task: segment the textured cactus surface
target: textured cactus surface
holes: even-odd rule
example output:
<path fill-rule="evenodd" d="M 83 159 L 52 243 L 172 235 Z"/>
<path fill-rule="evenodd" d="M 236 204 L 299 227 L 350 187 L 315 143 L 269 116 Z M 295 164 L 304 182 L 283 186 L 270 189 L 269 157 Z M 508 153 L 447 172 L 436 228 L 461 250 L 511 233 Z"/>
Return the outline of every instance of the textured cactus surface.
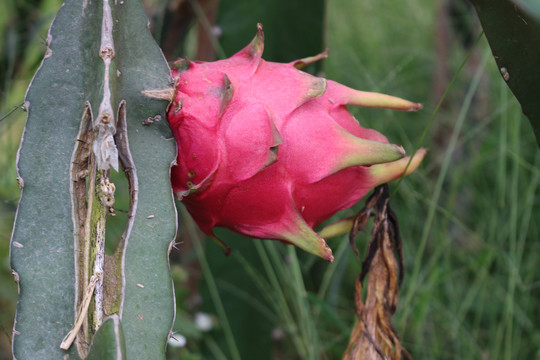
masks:
<path fill-rule="evenodd" d="M 169 168 L 175 156 L 175 145 L 164 114 L 168 101 L 147 98 L 142 91 L 165 89 L 170 86 L 168 66 L 147 28 L 148 20 L 140 1 L 97 1 L 73 0 L 65 3 L 59 11 L 49 32 L 45 57 L 28 90 L 25 105 L 28 115 L 18 159 L 19 182 L 22 191 L 11 242 L 11 265 L 19 287 L 19 297 L 12 341 L 14 359 L 75 359 L 88 354 L 89 359 L 163 359 L 174 316 L 174 300 L 168 262 L 168 251 L 175 234 L 176 214 L 170 189 Z M 90 265 L 98 262 L 94 231 L 104 224 L 103 211 L 112 212 L 114 184 L 101 184 L 99 179 L 107 176 L 110 167 L 120 166 L 128 178 L 130 203 L 126 230 L 115 255 L 105 255 L 100 273 L 93 279 Z M 96 327 L 78 331 L 79 337 L 63 351 L 59 345 L 74 326 L 86 291 L 95 284 L 95 292 L 88 306 L 88 322 Z M 100 199 L 95 208 L 86 208 L 94 195 Z M 85 223 L 96 227 L 86 233 Z M 102 292 L 98 301 L 96 296 L 99 288 Z M 89 189 L 93 183 L 95 193 Z"/>

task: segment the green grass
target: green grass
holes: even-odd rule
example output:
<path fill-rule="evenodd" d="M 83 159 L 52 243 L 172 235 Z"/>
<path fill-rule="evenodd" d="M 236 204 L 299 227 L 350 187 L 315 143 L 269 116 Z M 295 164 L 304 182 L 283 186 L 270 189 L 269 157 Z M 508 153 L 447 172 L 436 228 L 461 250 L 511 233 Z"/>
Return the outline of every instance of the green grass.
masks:
<path fill-rule="evenodd" d="M 430 150 L 420 168 L 401 182 L 391 184 L 392 206 L 398 216 L 404 244 L 405 275 L 394 323 L 404 345 L 415 359 L 531 359 L 540 357 L 540 268 L 540 226 L 535 220 L 540 218 L 540 153 L 530 126 L 513 96 L 503 82 L 484 37 L 472 48 L 464 48 L 455 37 L 450 40 L 448 57 L 438 58 L 435 52 L 438 2 L 423 0 L 378 2 L 346 0 L 328 2 L 326 39 L 331 53 L 323 68 L 327 77 L 358 89 L 383 92 L 425 103 L 420 113 L 404 113 L 372 109 L 351 109 L 362 125 L 378 130 L 411 153 L 419 143 Z M 328 264 L 282 243 L 252 241 L 222 233 L 234 250 L 231 258 L 225 259 L 218 248 L 209 243 L 203 252 L 192 228 L 193 252 L 186 250 L 179 267 L 185 268 L 190 258 L 199 260 L 202 282 L 195 290 L 203 302 L 194 307 L 188 304 L 189 290 L 184 290 L 186 274 L 177 282 L 178 330 L 188 337 L 187 349 L 169 352 L 169 357 L 230 359 L 253 358 L 320 359 L 338 359 L 347 345 L 349 332 L 355 321 L 353 303 L 354 281 L 361 268 L 345 238 L 329 240 L 335 255 L 334 264 Z M 16 291 L 10 279 L 8 245 L 18 193 L 14 161 L 25 116 L 21 110 L 0 122 L 0 282 L 1 325 L 7 332 L 0 331 L 0 358 L 9 358 L 9 343 Z M 22 44 L 24 65 L 13 70 L 3 86 L 0 114 L 5 114 L 22 102 L 25 88 L 36 65 L 31 55 L 43 50 L 42 36 L 36 33 Z M 191 314 L 201 309 L 215 316 L 216 326 L 210 331 L 186 330 L 192 325 Z M 438 106 L 443 94 L 434 94 L 434 72 L 443 62 L 450 72 L 444 83 L 447 95 L 442 106 Z M 365 251 L 369 235 L 368 231 L 357 236 L 361 255 Z M 3 43 L 4 53 L 16 50 Z M 1 29 L 9 29 L 6 18 Z"/>

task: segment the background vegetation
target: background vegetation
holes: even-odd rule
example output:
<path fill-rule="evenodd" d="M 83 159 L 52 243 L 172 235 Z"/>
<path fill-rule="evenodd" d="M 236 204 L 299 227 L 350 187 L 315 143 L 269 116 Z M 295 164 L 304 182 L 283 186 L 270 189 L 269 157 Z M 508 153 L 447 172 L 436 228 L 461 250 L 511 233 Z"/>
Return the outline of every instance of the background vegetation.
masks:
<path fill-rule="evenodd" d="M 540 218 L 540 152 L 529 124 L 500 75 L 471 8 L 462 0 L 367 1 L 339 0 L 316 2 L 325 12 L 304 9 L 309 19 L 324 19 L 324 28 L 313 24 L 288 35 L 294 38 L 303 37 L 305 42 L 289 43 L 285 20 L 273 13 L 254 13 L 240 2 L 222 0 L 216 17 L 217 55 L 229 56 L 249 42 L 255 31 L 255 22 L 263 17 L 267 41 L 264 58 L 285 61 L 312 54 L 301 53 L 304 48 L 330 47 L 330 57 L 318 68 L 309 69 L 355 88 L 388 93 L 425 103 L 424 110 L 416 114 L 369 109 L 351 109 L 362 125 L 382 131 L 392 142 L 402 144 L 411 153 L 419 143 L 430 150 L 422 166 L 404 181 L 391 184 L 392 205 L 399 218 L 403 240 L 406 276 L 394 322 L 404 344 L 415 359 L 526 359 L 540 357 L 540 268 L 540 229 L 536 219 Z M 279 243 L 253 241 L 222 231 L 222 235 L 233 249 L 233 256 L 225 258 L 218 247 L 205 243 L 187 216 L 181 221 L 178 250 L 171 255 L 177 297 L 176 346 L 186 340 L 185 346 L 169 348 L 169 359 L 271 359 L 338 358 L 345 348 L 355 318 L 353 308 L 354 280 L 361 268 L 345 238 L 329 240 L 337 259 L 332 265 Z M 47 28 L 61 4 L 60 0 L 4 1 L 0 3 L 0 260 L 0 359 L 10 358 L 10 340 L 17 290 L 11 276 L 8 253 L 10 234 L 19 195 L 16 179 L 15 158 L 26 114 L 15 106 L 22 105 L 24 92 L 43 55 Z M 155 36 L 171 60 L 180 55 L 195 58 L 202 53 L 198 32 L 206 27 L 194 26 L 175 42 L 174 32 L 183 33 L 170 16 L 186 1 L 146 0 Z M 111 237 L 123 230 L 120 215 L 111 226 Z M 359 251 L 365 250 L 369 236 L 367 232 L 358 236 Z"/>

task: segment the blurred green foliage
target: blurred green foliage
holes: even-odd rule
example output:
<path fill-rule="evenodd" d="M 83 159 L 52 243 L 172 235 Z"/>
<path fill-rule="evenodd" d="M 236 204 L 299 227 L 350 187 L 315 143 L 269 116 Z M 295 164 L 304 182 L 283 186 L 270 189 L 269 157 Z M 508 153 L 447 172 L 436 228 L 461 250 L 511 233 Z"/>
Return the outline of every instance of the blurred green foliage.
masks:
<path fill-rule="evenodd" d="M 306 27 L 300 35 L 307 39 L 323 39 L 323 47 L 330 47 L 330 55 L 321 69 L 327 77 L 358 89 L 383 92 L 425 103 L 421 113 L 404 113 L 375 109 L 351 109 L 362 125 L 376 129 L 410 152 L 419 144 L 430 149 L 422 166 L 403 181 L 391 184 L 392 205 L 399 219 L 404 242 L 405 280 L 394 321 L 404 345 L 416 359 L 516 359 L 540 357 L 540 314 L 537 305 L 540 299 L 540 227 L 534 220 L 540 217 L 540 155 L 532 129 L 522 115 L 520 107 L 504 83 L 484 37 L 478 38 L 481 30 L 471 7 L 464 0 L 427 0 L 363 2 L 352 0 L 325 1 L 323 35 Z M 186 339 L 184 347 L 169 347 L 170 359 L 234 359 L 238 350 L 242 358 L 285 359 L 306 358 L 337 359 L 345 349 L 354 320 L 352 293 L 360 265 L 344 238 L 329 240 L 337 259 L 331 265 L 276 242 L 256 242 L 224 231 L 222 235 L 233 249 L 233 255 L 226 259 L 218 248 L 209 243 L 203 252 L 195 228 L 180 235 L 180 243 L 172 254 L 178 312 L 174 329 L 179 343 Z M 5 114 L 22 102 L 24 91 L 44 51 L 45 30 L 60 4 L 53 0 L 28 2 L 5 0 L 0 4 L 0 76 L 2 80 L 0 114 Z M 16 152 L 25 116 L 19 109 L 0 122 L 0 307 L 0 320 L 4 333 L 0 335 L 0 358 L 9 358 L 9 342 L 16 292 L 9 270 L 8 245 L 18 194 L 15 167 Z M 232 2 L 223 0 L 213 28 L 219 54 L 230 56 L 253 37 L 256 19 L 228 14 Z M 156 35 L 164 46 L 170 34 L 181 30 L 171 26 L 177 7 L 190 1 L 145 0 Z M 271 31 L 272 27 L 286 28 L 289 22 L 277 18 L 264 27 L 268 41 L 264 52 L 286 62 L 299 56 L 287 44 L 286 32 Z M 194 25 L 176 39 L 177 55 L 196 57 L 200 42 L 197 13 L 189 17 Z M 359 250 L 364 253 L 370 232 L 358 236 Z M 246 21 L 253 23 L 241 40 L 235 40 Z M 201 316 L 210 324 L 210 328 L 201 326 Z M 190 229 L 189 219 L 183 219 L 184 229 Z M 254 14 L 269 15 L 259 9 Z"/>

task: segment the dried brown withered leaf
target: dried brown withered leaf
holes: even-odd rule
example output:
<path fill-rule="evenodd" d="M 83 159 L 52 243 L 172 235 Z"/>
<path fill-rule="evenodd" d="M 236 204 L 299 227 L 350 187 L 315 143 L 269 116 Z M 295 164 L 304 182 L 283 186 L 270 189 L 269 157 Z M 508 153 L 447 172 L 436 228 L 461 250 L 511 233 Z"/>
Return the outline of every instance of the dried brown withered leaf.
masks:
<path fill-rule="evenodd" d="M 401 241 L 397 219 L 389 204 L 389 192 L 387 184 L 376 188 L 373 193 L 368 199 L 364 208 L 357 216 L 354 227 L 350 234 L 351 244 L 354 245 L 354 236 L 364 227 L 371 216 L 375 217 L 371 238 L 367 253 L 362 265 L 362 269 L 356 280 L 355 295 L 355 304 L 358 321 L 352 331 L 348 347 L 342 358 L 344 360 L 400 359 L 404 356 L 410 358 L 409 354 L 402 346 L 392 323 L 392 318 L 397 306 L 400 286 L 403 278 L 403 273 Z M 368 273 L 367 295 L 364 302 L 361 294 L 365 278 Z"/>

